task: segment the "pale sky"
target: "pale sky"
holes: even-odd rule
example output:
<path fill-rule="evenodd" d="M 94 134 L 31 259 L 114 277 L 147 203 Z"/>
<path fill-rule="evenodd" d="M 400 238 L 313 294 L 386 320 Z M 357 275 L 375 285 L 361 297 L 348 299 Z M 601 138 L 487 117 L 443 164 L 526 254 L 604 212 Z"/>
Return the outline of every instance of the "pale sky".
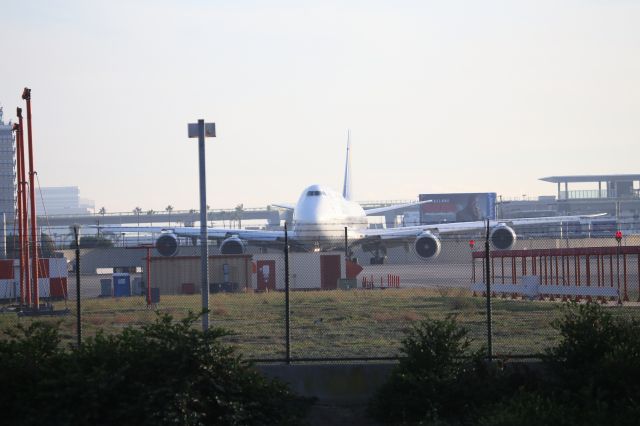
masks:
<path fill-rule="evenodd" d="M 341 189 L 347 129 L 352 133 L 354 193 L 357 200 L 416 199 L 419 193 L 492 191 L 507 197 L 555 194 L 555 185 L 538 181 L 543 176 L 573 174 L 640 173 L 640 2 L 630 0 L 532 1 L 270 1 L 3 1 L 0 5 L 0 104 L 5 107 L 5 120 L 14 116 L 24 86 L 32 88 L 36 164 L 41 186 L 79 186 L 81 193 L 109 211 L 162 210 L 170 203 L 177 209 L 198 208 L 197 140 L 187 138 L 187 123 L 202 118 L 217 123 L 218 138 L 207 140 L 208 204 L 215 208 L 264 206 L 270 202 L 295 202 L 302 188 L 314 182 Z"/>

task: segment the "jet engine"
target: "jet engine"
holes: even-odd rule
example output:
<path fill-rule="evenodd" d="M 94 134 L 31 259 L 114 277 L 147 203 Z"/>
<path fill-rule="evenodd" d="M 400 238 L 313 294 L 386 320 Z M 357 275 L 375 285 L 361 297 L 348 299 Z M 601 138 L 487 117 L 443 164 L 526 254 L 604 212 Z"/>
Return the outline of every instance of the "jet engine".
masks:
<path fill-rule="evenodd" d="M 172 233 L 163 233 L 156 241 L 155 246 L 160 255 L 168 257 L 173 256 L 177 253 L 179 244 L 176 235 Z"/>
<path fill-rule="evenodd" d="M 430 232 L 426 231 L 419 235 L 417 237 L 414 244 L 414 250 L 417 256 L 424 260 L 428 259 L 435 258 L 440 254 L 441 248 L 441 243 L 439 238 Z"/>
<path fill-rule="evenodd" d="M 515 231 L 511 228 L 505 224 L 500 224 L 493 228 L 490 233 L 490 241 L 494 248 L 499 250 L 503 250 L 510 249 L 516 241 L 517 237 Z"/>
<path fill-rule="evenodd" d="M 220 254 L 244 254 L 246 249 L 246 243 L 238 237 L 234 236 L 224 239 L 220 246 Z"/>

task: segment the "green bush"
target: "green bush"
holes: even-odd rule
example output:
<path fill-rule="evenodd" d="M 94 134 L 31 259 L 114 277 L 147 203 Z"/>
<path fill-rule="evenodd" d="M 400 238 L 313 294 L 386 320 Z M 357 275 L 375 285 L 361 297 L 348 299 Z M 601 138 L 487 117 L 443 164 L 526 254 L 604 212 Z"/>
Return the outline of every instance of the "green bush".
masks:
<path fill-rule="evenodd" d="M 640 323 L 636 319 L 614 316 L 610 309 L 594 303 L 580 304 L 566 304 L 563 316 L 551 324 L 560 332 L 560 342 L 546 353 L 544 364 L 547 370 L 536 389 L 520 392 L 514 397 L 504 396 L 502 401 L 487 411 L 479 423 L 485 426 L 554 424 L 552 425 L 637 425 L 640 416 Z"/>
<path fill-rule="evenodd" d="M 596 304 L 571 304 L 566 305 L 563 317 L 551 324 L 559 331 L 560 340 L 556 346 L 548 350 L 538 372 L 525 368 L 494 368 L 483 361 L 483 352 L 470 350 L 466 330 L 458 326 L 452 316 L 443 321 L 427 320 L 420 323 L 407 334 L 401 350 L 406 356 L 371 402 L 370 410 L 373 416 L 385 423 L 400 424 L 413 423 L 437 425 L 481 425 L 485 426 L 530 425 L 636 425 L 640 416 L 640 320 L 613 315 L 611 310 Z"/>
<path fill-rule="evenodd" d="M 543 425 L 568 426 L 582 424 L 576 422 L 579 413 L 575 407 L 559 403 L 537 392 L 521 392 L 510 398 L 505 399 L 493 406 L 491 408 L 486 415 L 482 416 L 478 422 L 479 426 L 536 426 Z"/>
<path fill-rule="evenodd" d="M 564 390 L 582 394 L 588 397 L 594 397 L 600 400 L 607 399 L 617 400 L 640 395 L 640 323 L 636 318 L 622 317 L 614 317 L 609 310 L 594 303 L 581 305 L 571 304 L 566 307 L 563 317 L 551 324 L 560 332 L 561 343 L 547 351 L 546 360 L 558 382 L 557 385 Z"/>
<path fill-rule="evenodd" d="M 87 340 L 80 348 L 62 349 L 57 328 L 38 323 L 10 331 L 7 339 L 0 341 L 0 381 L 4 395 L 0 403 L 4 424 L 134 424 L 243 425 L 298 424 L 309 402 L 296 397 L 282 383 L 267 380 L 257 373 L 230 348 L 221 344 L 218 339 L 228 333 L 218 328 L 203 332 L 192 327 L 198 316 L 191 315 L 183 321 L 174 321 L 168 316 L 159 316 L 155 322 L 138 329 L 126 328 L 119 334 L 109 336 L 102 334 Z"/>
<path fill-rule="evenodd" d="M 393 371 L 389 380 L 376 394 L 369 406 L 370 414 L 381 422 L 399 424 L 423 421 L 434 423 L 444 422 L 463 417 L 485 401 L 488 396 L 495 393 L 497 389 L 488 389 L 487 384 L 496 385 L 495 374 L 482 360 L 482 351 L 471 351 L 467 330 L 457 325 L 455 318 L 450 316 L 443 320 L 423 320 L 412 328 L 402 342 L 401 352 L 407 357 L 401 359 L 397 368 Z"/>
<path fill-rule="evenodd" d="M 579 399 L 562 398 L 557 395 L 550 395 L 539 392 L 520 392 L 513 396 L 502 400 L 493 406 L 475 423 L 481 426 L 536 426 L 543 425 L 566 426 L 600 426 L 604 425 L 621 426 L 636 426 L 640 417 L 640 407 L 636 401 L 627 401 L 624 406 L 607 401 L 592 399 L 588 405 L 582 405 Z M 614 409 L 614 405 L 619 407 Z"/>

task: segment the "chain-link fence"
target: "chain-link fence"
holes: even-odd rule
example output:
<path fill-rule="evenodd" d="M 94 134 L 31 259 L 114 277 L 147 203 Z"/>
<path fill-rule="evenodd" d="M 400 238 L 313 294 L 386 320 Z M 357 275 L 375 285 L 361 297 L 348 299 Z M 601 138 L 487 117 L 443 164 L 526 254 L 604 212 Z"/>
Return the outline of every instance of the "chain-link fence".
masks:
<path fill-rule="evenodd" d="M 388 359 L 398 357 L 403 333 L 417 321 L 427 317 L 440 318 L 453 314 L 467 328 L 477 347 L 490 345 L 494 356 L 517 357 L 536 357 L 556 342 L 557 334 L 550 323 L 560 316 L 565 300 L 592 301 L 605 304 L 619 315 L 637 316 L 640 311 L 640 236 L 632 225 L 617 241 L 614 230 L 572 229 L 539 225 L 514 230 L 519 238 L 506 249 L 497 250 L 492 243 L 487 257 L 484 230 L 456 234 L 430 233 L 426 242 L 415 236 L 386 241 L 380 239 L 363 241 L 351 236 L 322 241 L 318 251 L 302 252 L 292 242 L 287 260 L 283 244 L 255 249 L 249 246 L 247 254 L 219 255 L 216 246 L 210 247 L 209 272 L 209 324 L 234 332 L 227 339 L 248 358 L 266 360 Z M 80 249 L 80 316 L 83 339 L 101 332 L 114 333 L 126 326 L 140 326 L 153 320 L 159 312 L 179 319 L 202 308 L 199 249 L 188 239 L 175 257 L 163 257 L 149 247 L 116 247 Z M 65 249 L 42 261 L 39 276 L 40 301 L 43 306 L 52 305 L 52 312 L 42 308 L 39 316 L 21 306 L 19 261 L 0 261 L 1 327 L 38 320 L 58 322 L 70 343 L 76 341 L 77 289 L 74 249 Z M 487 275 L 490 286 L 487 306 Z M 491 322 L 486 307 L 490 306 Z"/>

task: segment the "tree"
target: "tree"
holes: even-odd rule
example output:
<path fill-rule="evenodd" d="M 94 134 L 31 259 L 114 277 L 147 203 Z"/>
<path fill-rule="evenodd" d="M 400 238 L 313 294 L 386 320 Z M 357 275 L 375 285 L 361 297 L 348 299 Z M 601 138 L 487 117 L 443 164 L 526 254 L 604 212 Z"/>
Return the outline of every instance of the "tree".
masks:
<path fill-rule="evenodd" d="M 174 209 L 172 205 L 168 205 L 165 209 L 166 213 L 167 212 L 169 216 L 168 222 L 170 227 L 171 225 L 171 214 Z"/>
<path fill-rule="evenodd" d="M 140 214 L 142 213 L 142 209 L 138 206 L 134 208 L 133 213 L 136 214 L 137 218 L 137 223 L 139 229 L 140 223 Z M 138 238 L 137 236 L 138 242 L 139 245 L 139 231 L 138 234 Z"/>
<path fill-rule="evenodd" d="M 235 208 L 235 218 L 238 223 L 238 228 L 241 228 L 242 226 L 242 215 L 244 211 L 244 209 L 243 204 L 238 204 Z"/>
<path fill-rule="evenodd" d="M 0 402 L 3 424 L 40 425 L 45 418 L 48 424 L 105 424 L 168 425 L 180 424 L 199 425 L 214 424 L 224 426 L 247 425 L 299 425 L 311 401 L 295 396 L 285 383 L 264 378 L 230 347 L 220 341 L 230 333 L 216 327 L 201 331 L 193 327 L 198 317 L 190 313 L 184 320 L 174 321 L 171 317 L 159 315 L 155 322 L 137 327 L 128 327 L 116 334 L 98 333 L 82 342 L 80 347 L 63 348 L 60 327 L 50 323 L 36 322 L 8 330 L 0 336 L 0 380 L 4 392 Z"/>
<path fill-rule="evenodd" d="M 425 424 L 458 424 L 449 421 L 470 413 L 476 404 L 482 405 L 487 397 L 491 395 L 487 379 L 489 371 L 482 361 L 483 349 L 473 350 L 467 329 L 458 325 L 453 316 L 449 316 L 444 319 L 426 319 L 419 322 L 407 331 L 400 350 L 405 355 L 390 375 L 389 379 L 378 391 L 370 403 L 369 409 L 373 416 L 384 423 L 403 424 L 413 424 L 425 419 Z"/>
<path fill-rule="evenodd" d="M 148 210 L 146 214 L 148 215 L 152 215 L 156 213 L 155 212 L 153 209 L 149 209 L 151 210 Z M 150 221 L 151 225 L 153 225 L 152 221 Z"/>
<path fill-rule="evenodd" d="M 107 212 L 105 207 L 104 206 L 99 209 L 99 214 L 103 216 L 107 213 L 105 212 Z"/>
<path fill-rule="evenodd" d="M 55 250 L 56 252 L 55 244 L 52 238 L 47 234 L 43 232 L 41 234 L 40 249 L 40 253 L 41 257 L 46 258 L 50 258 L 55 256 Z"/>

